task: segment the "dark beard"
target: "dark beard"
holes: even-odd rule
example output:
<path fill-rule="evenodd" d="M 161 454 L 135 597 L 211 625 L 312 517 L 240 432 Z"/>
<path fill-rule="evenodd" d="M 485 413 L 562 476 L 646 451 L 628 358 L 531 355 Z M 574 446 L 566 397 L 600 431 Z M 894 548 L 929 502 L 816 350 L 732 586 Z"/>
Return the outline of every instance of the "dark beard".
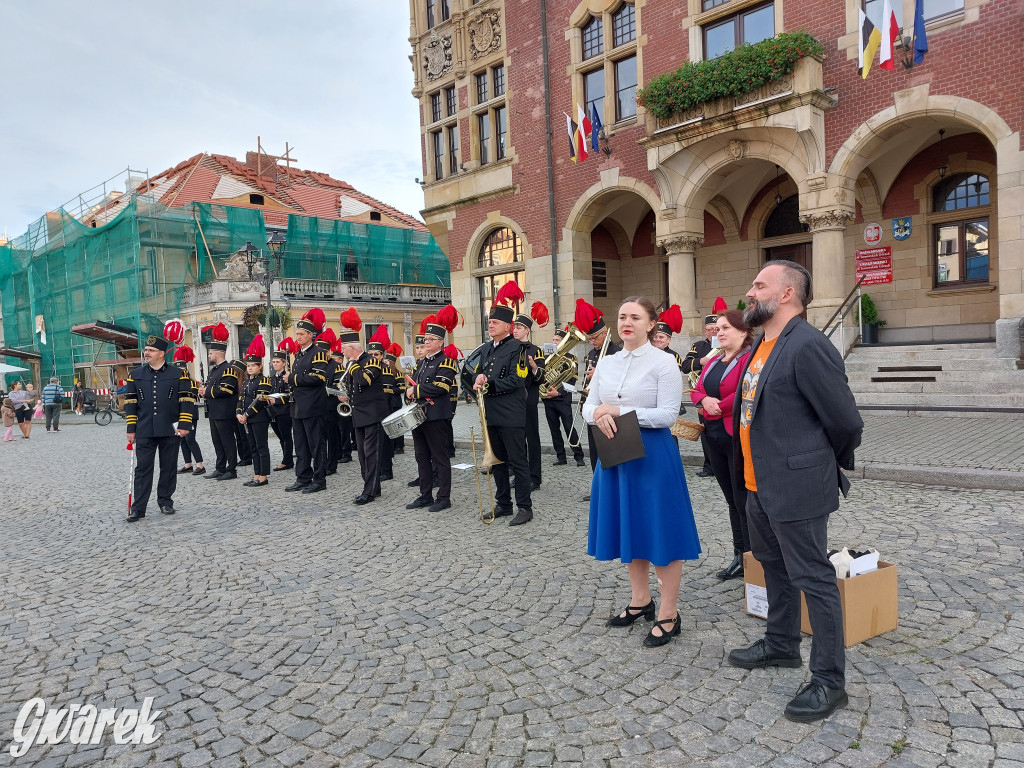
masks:
<path fill-rule="evenodd" d="M 761 326 L 766 322 L 772 319 L 778 310 L 778 301 L 776 296 L 771 299 L 766 301 L 752 301 L 744 311 L 743 316 L 744 323 L 751 328 Z"/>

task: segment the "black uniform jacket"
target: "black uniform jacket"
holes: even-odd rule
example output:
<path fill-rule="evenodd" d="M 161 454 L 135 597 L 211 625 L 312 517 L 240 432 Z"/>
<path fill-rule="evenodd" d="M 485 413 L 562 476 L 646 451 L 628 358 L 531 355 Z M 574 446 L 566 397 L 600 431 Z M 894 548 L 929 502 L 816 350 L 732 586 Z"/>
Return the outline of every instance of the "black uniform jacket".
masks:
<path fill-rule="evenodd" d="M 452 417 L 455 408 L 451 399 L 451 391 L 457 391 L 457 382 L 458 370 L 456 362 L 439 351 L 431 357 L 425 357 L 417 362 L 412 377 L 416 383 L 413 399 L 426 407 L 426 421 L 446 420 Z"/>
<path fill-rule="evenodd" d="M 207 417 L 214 420 L 234 420 L 239 388 L 239 381 L 236 369 L 227 361 L 223 361 L 211 369 L 207 378 L 205 398 Z"/>
<path fill-rule="evenodd" d="M 296 353 L 292 368 L 287 381 L 291 389 L 291 416 L 296 419 L 323 417 L 326 413 L 329 401 L 326 395 L 325 388 L 330 380 L 331 363 L 328 352 L 324 351 L 315 345 L 310 346 Z"/>
<path fill-rule="evenodd" d="M 688 375 L 691 373 L 698 373 L 702 370 L 703 366 L 700 362 L 701 359 L 709 354 L 712 348 L 711 342 L 706 339 L 701 339 L 692 345 L 689 351 L 685 357 L 681 366 L 681 370 L 684 375 Z"/>
<path fill-rule="evenodd" d="M 127 431 L 139 437 L 174 437 L 175 421 L 178 428 L 189 431 L 194 429 L 193 418 L 195 403 L 192 393 L 192 383 L 186 372 L 176 366 L 165 363 L 161 368 L 155 370 L 147 364 L 136 368 L 127 379 L 125 395 L 125 404 Z"/>
<path fill-rule="evenodd" d="M 528 375 L 526 380 L 527 406 L 535 408 L 539 402 L 540 390 L 543 381 L 545 368 L 545 357 L 542 349 L 530 342 L 521 342 L 526 350 L 529 357 L 534 359 L 538 370 L 534 373 L 528 369 Z"/>
<path fill-rule="evenodd" d="M 670 347 L 663 350 L 666 353 L 671 355 L 675 361 L 681 372 L 688 373 L 683 370 L 684 366 L 684 358 L 679 355 L 675 350 Z"/>
<path fill-rule="evenodd" d="M 352 408 L 353 427 L 364 427 L 380 422 L 390 414 L 388 396 L 384 390 L 384 371 L 380 362 L 364 351 L 356 361 L 349 362 L 345 375 L 345 380 Z"/>
<path fill-rule="evenodd" d="M 526 383 L 531 374 L 527 361 L 528 351 L 525 345 L 509 335 L 495 346 L 492 342 L 485 342 L 473 376 L 484 374 L 487 378 L 485 397 L 486 415 L 488 426 L 501 427 L 524 427 L 526 415 Z"/>
<path fill-rule="evenodd" d="M 291 389 L 287 382 L 288 371 L 281 374 L 272 371 L 270 376 L 271 384 L 271 394 L 283 394 L 284 397 L 273 399 L 271 411 L 276 411 L 277 414 L 288 413 L 287 409 L 291 400 Z"/>
<path fill-rule="evenodd" d="M 270 377 L 259 374 L 247 378 L 242 388 L 242 392 L 237 404 L 237 414 L 246 416 L 249 423 L 270 422 L 270 415 L 267 409 L 268 403 L 261 399 L 264 395 L 270 394 L 272 390 L 272 382 Z"/>

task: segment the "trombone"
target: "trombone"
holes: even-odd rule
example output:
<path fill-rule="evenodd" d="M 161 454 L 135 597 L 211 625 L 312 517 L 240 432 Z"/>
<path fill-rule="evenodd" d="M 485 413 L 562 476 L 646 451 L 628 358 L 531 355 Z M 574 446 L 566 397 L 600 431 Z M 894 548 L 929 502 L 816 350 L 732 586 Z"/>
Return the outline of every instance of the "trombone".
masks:
<path fill-rule="evenodd" d="M 494 522 L 495 517 L 493 508 L 489 518 L 485 515 L 482 489 L 477 468 L 484 467 L 487 473 L 488 500 L 493 499 L 493 493 L 489 467 L 505 462 L 495 456 L 490 443 L 486 419 L 486 410 L 484 402 L 484 389 L 475 392 L 475 398 L 477 402 L 481 421 L 483 452 L 482 460 L 478 465 L 474 429 L 469 429 L 474 460 L 474 472 L 477 487 L 481 521 L 488 525 Z"/>

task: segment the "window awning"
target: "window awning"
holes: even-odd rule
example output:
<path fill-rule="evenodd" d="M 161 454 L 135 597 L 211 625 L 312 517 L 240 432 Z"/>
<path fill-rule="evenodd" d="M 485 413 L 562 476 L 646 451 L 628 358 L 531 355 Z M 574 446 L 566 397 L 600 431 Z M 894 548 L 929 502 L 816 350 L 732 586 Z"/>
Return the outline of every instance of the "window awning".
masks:
<path fill-rule="evenodd" d="M 101 321 L 81 324 L 72 327 L 70 332 L 84 337 L 113 344 L 119 347 L 129 347 L 134 349 L 138 348 L 139 339 L 137 331 L 133 329 Z"/>

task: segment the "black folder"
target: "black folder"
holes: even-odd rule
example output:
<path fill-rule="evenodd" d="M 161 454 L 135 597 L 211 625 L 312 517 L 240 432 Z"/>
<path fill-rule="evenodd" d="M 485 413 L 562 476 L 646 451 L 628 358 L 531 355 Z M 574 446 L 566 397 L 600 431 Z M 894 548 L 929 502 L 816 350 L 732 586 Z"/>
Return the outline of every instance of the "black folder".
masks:
<path fill-rule="evenodd" d="M 602 468 L 607 469 L 629 461 L 645 457 L 646 453 L 636 412 L 632 411 L 615 418 L 617 430 L 613 438 L 607 438 L 601 430 L 595 426 L 591 427 L 595 445 Z"/>

